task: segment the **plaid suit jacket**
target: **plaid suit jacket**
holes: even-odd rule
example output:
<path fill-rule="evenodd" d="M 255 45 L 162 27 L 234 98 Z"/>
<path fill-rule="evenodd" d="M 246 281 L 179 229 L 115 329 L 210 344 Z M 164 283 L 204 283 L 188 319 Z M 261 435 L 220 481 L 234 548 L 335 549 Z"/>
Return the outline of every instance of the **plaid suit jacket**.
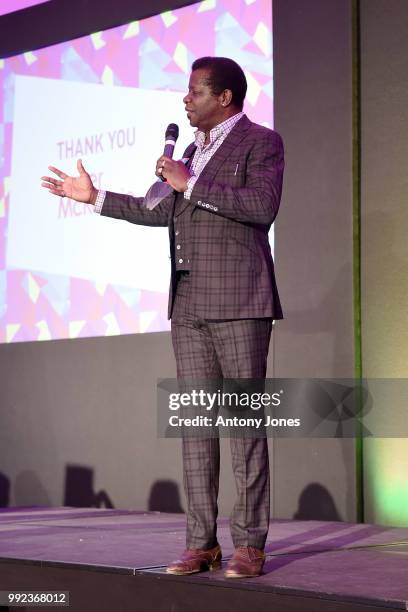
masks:
<path fill-rule="evenodd" d="M 283 144 L 280 136 L 274 131 L 252 122 L 244 115 L 236 124 L 205 167 L 195 184 L 190 200 L 186 200 L 181 208 L 189 207 L 191 218 L 192 256 L 190 261 L 191 281 L 191 310 L 198 316 L 208 319 L 230 319 L 270 317 L 277 320 L 283 317 L 275 279 L 274 268 L 268 237 L 268 233 L 279 209 L 284 166 Z M 171 318 L 175 291 L 175 262 L 174 223 L 176 192 L 172 193 L 151 211 L 144 207 L 142 198 L 107 192 L 101 214 L 139 224 L 151 226 L 168 226 L 172 270 L 169 297 L 168 317 Z M 191 143 L 182 157 L 191 157 L 196 147 Z"/>

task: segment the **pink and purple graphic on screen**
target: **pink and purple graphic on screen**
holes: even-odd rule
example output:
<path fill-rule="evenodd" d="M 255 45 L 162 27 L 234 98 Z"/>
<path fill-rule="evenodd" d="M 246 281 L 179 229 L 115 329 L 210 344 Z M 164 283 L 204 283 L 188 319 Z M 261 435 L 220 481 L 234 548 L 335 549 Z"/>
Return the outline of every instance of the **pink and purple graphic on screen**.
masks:
<path fill-rule="evenodd" d="M 71 174 L 75 172 L 77 158 L 82 158 L 97 187 L 143 196 L 154 177 L 155 160 L 162 153 L 164 129 L 170 121 L 180 124 L 180 137 L 175 156 L 181 158 L 184 148 L 195 137 L 185 115 L 182 99 L 186 89 L 192 62 L 205 54 L 232 57 L 244 68 L 248 82 L 248 93 L 244 110 L 252 120 L 273 128 L 272 16 L 270 0 L 206 0 L 196 4 L 75 40 L 0 61 L 0 236 L 0 342 L 13 342 L 163 331 L 169 329 L 167 318 L 167 295 L 169 278 L 168 237 L 165 228 L 147 228 L 99 217 L 88 206 L 56 198 L 40 187 L 40 177 L 51 163 Z"/>
<path fill-rule="evenodd" d="M 24 9 L 35 5 L 44 3 L 49 0 L 2 0 L 0 7 L 0 16 L 9 13 Z"/>

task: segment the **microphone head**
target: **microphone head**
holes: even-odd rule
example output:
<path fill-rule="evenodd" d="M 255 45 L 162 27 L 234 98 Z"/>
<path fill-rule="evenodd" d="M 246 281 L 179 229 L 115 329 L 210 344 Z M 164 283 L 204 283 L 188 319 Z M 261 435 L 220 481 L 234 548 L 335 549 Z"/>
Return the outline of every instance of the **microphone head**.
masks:
<path fill-rule="evenodd" d="M 172 140 L 177 141 L 179 134 L 179 128 L 177 124 L 172 123 L 168 125 L 168 126 L 165 133 L 165 139 L 168 140 Z"/>

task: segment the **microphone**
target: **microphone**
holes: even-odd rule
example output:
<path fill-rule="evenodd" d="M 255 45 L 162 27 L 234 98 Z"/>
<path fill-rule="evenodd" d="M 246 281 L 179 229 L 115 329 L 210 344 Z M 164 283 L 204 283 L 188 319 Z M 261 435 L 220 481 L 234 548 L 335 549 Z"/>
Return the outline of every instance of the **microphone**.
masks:
<path fill-rule="evenodd" d="M 177 124 L 172 123 L 168 125 L 165 134 L 165 144 L 163 154 L 168 157 L 172 158 L 173 156 L 175 145 L 179 135 L 179 128 Z M 160 177 L 161 181 L 166 181 L 165 177 Z"/>

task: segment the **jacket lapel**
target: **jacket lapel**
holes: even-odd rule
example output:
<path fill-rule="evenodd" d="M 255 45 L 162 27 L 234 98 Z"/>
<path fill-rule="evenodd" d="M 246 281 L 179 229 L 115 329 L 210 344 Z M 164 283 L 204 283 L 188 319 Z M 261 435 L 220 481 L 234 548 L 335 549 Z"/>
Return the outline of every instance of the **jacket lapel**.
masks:
<path fill-rule="evenodd" d="M 187 148 L 184 154 L 183 159 L 183 160 L 187 159 L 186 164 L 185 164 L 187 168 L 190 168 L 193 158 L 195 152 L 197 147 L 196 147 L 195 143 L 191 143 Z"/>
<path fill-rule="evenodd" d="M 198 184 L 201 176 L 207 180 L 212 182 L 222 165 L 239 145 L 242 140 L 245 136 L 247 131 L 253 123 L 244 115 L 235 125 L 224 141 L 211 158 L 204 168 L 197 181 Z"/>
<path fill-rule="evenodd" d="M 176 217 L 180 215 L 190 203 L 190 201 L 186 199 L 176 202 L 180 199 L 180 195 L 176 195 L 175 201 L 174 216 Z M 190 168 L 194 155 L 196 149 L 196 145 L 192 142 L 187 148 L 184 154 L 183 159 L 184 160 L 188 158 L 188 161 L 185 162 L 186 168 Z"/>
<path fill-rule="evenodd" d="M 245 114 L 234 126 L 224 141 L 205 166 L 196 182 L 199 182 L 202 175 L 206 180 L 212 181 L 215 177 L 223 163 L 227 159 L 240 143 L 245 136 L 252 123 Z M 184 154 L 184 159 L 188 157 L 188 161 L 185 167 L 190 168 L 196 148 L 195 144 L 191 143 L 186 150 Z M 174 216 L 177 217 L 183 212 L 190 203 L 190 201 L 186 199 L 176 205 L 177 196 L 175 202 Z M 193 212 L 194 206 L 190 212 Z"/>

